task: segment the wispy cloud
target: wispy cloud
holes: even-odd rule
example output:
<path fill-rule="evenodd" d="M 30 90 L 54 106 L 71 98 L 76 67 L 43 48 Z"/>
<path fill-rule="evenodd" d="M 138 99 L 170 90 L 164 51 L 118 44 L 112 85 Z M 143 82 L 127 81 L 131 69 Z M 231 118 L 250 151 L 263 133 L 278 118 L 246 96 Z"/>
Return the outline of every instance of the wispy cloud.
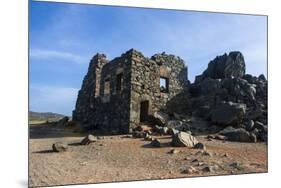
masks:
<path fill-rule="evenodd" d="M 72 53 L 59 51 L 48 50 L 38 49 L 31 49 L 30 52 L 30 56 L 31 58 L 40 59 L 62 59 L 64 60 L 73 62 L 78 63 L 85 63 L 85 58 L 83 57 Z"/>
<path fill-rule="evenodd" d="M 30 110 L 39 111 L 49 112 L 54 112 L 61 113 L 67 115 L 71 115 L 72 111 L 74 107 L 78 92 L 78 88 L 66 87 L 42 86 L 38 85 L 31 85 L 30 88 Z"/>

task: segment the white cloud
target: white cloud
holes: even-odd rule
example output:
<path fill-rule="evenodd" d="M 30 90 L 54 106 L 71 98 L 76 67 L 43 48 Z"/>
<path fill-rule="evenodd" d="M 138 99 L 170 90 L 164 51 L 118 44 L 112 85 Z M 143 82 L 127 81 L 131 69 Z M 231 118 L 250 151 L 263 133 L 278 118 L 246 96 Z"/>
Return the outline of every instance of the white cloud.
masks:
<path fill-rule="evenodd" d="M 62 59 L 64 60 L 73 62 L 78 63 L 83 63 L 87 62 L 84 57 L 72 53 L 59 51 L 50 50 L 34 49 L 30 49 L 30 56 L 31 58 L 40 59 Z"/>
<path fill-rule="evenodd" d="M 30 106 L 30 110 L 42 112 L 52 112 L 61 113 L 67 115 L 71 115 L 71 113 L 75 106 L 76 99 L 78 94 L 78 88 L 66 87 L 42 86 L 38 85 L 34 86 L 35 85 L 29 87 L 30 93 L 29 102 Z"/>

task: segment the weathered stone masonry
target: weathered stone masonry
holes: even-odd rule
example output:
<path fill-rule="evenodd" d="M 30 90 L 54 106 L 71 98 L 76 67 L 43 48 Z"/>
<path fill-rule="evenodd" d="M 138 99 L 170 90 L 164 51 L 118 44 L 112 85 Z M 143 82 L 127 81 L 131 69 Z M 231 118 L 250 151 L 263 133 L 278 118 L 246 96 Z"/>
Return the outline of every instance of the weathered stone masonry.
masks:
<path fill-rule="evenodd" d="M 104 54 L 96 54 L 92 59 L 89 66 L 88 71 L 83 81 L 82 87 L 79 92 L 75 110 L 73 112 L 73 120 L 81 122 L 83 124 L 110 134 L 119 133 L 128 133 L 142 122 L 148 121 L 150 116 L 155 112 L 161 110 L 165 111 L 167 102 L 184 90 L 185 90 L 188 82 L 187 77 L 187 68 L 183 60 L 173 55 L 168 55 L 164 53 L 155 55 L 150 58 L 146 58 L 138 51 L 132 49 L 109 62 Z"/>

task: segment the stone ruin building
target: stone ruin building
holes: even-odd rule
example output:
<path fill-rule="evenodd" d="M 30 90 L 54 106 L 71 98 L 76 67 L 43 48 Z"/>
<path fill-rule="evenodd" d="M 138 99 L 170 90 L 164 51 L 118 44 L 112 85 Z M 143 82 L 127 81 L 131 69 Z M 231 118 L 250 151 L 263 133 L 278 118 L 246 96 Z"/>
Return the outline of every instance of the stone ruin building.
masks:
<path fill-rule="evenodd" d="M 256 76 L 246 73 L 246 66 L 243 54 L 239 51 L 235 51 L 218 56 L 209 62 L 207 67 L 201 74 L 197 75 L 194 82 L 190 83 L 187 78 L 187 68 L 183 60 L 176 56 L 163 53 L 154 55 L 150 58 L 145 57 L 139 52 L 133 49 L 110 61 L 102 54 L 95 55 L 90 63 L 88 71 L 83 81 L 82 87 L 79 92 L 75 110 L 73 112 L 73 120 L 81 123 L 85 129 L 95 129 L 95 131 L 107 134 L 133 133 L 136 137 L 142 126 L 138 125 L 150 125 L 155 133 L 177 135 L 176 131 L 189 131 L 193 134 L 207 133 L 212 134 L 216 133 L 225 136 L 227 140 L 247 142 L 267 141 L 268 122 L 267 117 L 267 78 L 262 74 Z"/>
<path fill-rule="evenodd" d="M 78 121 L 85 125 L 89 126 L 90 128 L 97 129 L 109 134 L 126 133 L 132 132 L 132 129 L 136 127 L 143 122 L 148 122 L 154 112 L 165 109 L 168 101 L 186 89 L 188 83 L 187 74 L 187 68 L 183 60 L 176 56 L 163 53 L 154 55 L 150 58 L 145 57 L 143 54 L 133 49 L 110 61 L 109 62 L 104 54 L 96 54 L 92 59 L 89 66 L 88 71 L 83 81 L 82 87 L 79 92 L 75 110 L 73 112 L 73 120 Z"/>

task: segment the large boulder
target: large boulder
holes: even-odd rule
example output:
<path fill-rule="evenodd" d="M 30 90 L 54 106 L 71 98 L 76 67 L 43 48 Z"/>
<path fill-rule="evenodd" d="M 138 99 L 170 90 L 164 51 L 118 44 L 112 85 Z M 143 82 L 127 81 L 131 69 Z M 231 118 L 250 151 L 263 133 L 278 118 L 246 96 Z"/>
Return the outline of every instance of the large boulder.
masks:
<path fill-rule="evenodd" d="M 211 117 L 212 122 L 217 124 L 220 125 L 237 125 L 241 122 L 245 115 L 246 111 L 246 106 L 245 104 L 229 102 L 224 102 L 219 105 L 218 105 L 213 109 Z"/>
<path fill-rule="evenodd" d="M 186 131 L 190 130 L 190 125 L 188 123 L 178 120 L 171 120 L 167 122 L 167 127 L 169 128 L 173 128 L 180 131 Z"/>
<path fill-rule="evenodd" d="M 245 63 L 244 58 L 241 52 L 230 52 L 229 54 L 225 54 L 221 56 L 218 56 L 208 64 L 208 68 L 203 72 L 203 77 L 209 77 L 214 79 L 236 77 L 242 77 L 245 73 Z"/>
<path fill-rule="evenodd" d="M 226 78 L 222 80 L 222 87 L 226 89 L 227 89 L 229 95 L 233 96 L 240 99 L 248 99 L 252 101 L 256 100 L 255 99 L 256 91 L 256 85 L 254 84 L 250 84 L 247 80 L 239 78 Z"/>
<path fill-rule="evenodd" d="M 172 139 L 171 145 L 177 147 L 193 147 L 198 143 L 197 139 L 190 134 L 185 132 L 180 132 L 176 134 L 175 134 Z"/>
<path fill-rule="evenodd" d="M 169 119 L 169 115 L 163 112 L 157 111 L 159 112 L 155 112 L 153 115 L 154 121 L 154 123 L 159 125 L 161 126 L 165 126 L 167 123 Z"/>
<path fill-rule="evenodd" d="M 249 132 L 242 128 L 240 128 L 236 129 L 232 127 L 228 127 L 218 133 L 226 137 L 226 139 L 230 141 L 247 142 L 256 142 L 256 138 L 253 137 Z"/>
<path fill-rule="evenodd" d="M 221 79 L 214 79 L 207 77 L 209 78 L 204 79 L 200 84 L 200 94 L 205 95 L 209 95 L 215 93 L 216 93 L 220 90 L 221 86 Z"/>

